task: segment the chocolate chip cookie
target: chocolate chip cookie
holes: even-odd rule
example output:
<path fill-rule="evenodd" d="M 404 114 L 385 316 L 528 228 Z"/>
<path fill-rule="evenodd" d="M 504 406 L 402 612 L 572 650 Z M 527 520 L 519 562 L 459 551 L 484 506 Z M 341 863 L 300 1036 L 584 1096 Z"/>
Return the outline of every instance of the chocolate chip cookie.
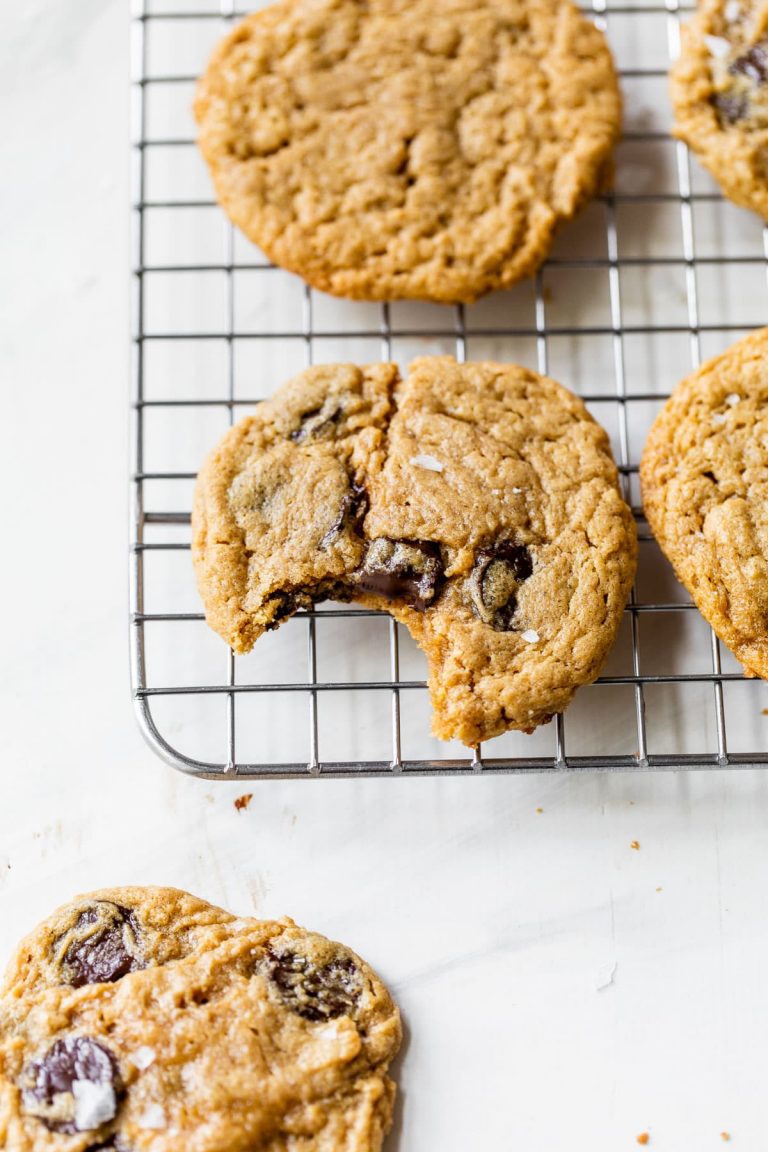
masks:
<path fill-rule="evenodd" d="M 209 624 L 239 653 L 248 652 L 263 632 L 322 598 L 352 600 L 390 613 L 406 626 L 427 655 L 436 735 L 474 745 L 512 728 L 530 731 L 566 707 L 578 686 L 596 678 L 614 639 L 636 566 L 636 537 L 633 518 L 620 493 L 607 436 L 578 398 L 550 379 L 515 365 L 490 363 L 457 364 L 450 356 L 416 360 L 403 381 L 395 364 L 322 366 L 305 371 L 226 434 L 200 471 L 193 508 L 193 558 Z"/>
<path fill-rule="evenodd" d="M 768 7 L 753 0 L 703 0 L 690 24 L 682 29 L 682 52 L 671 73 L 671 87 L 676 119 L 675 131 L 677 136 L 687 142 L 734 202 L 757 212 L 768 220 Z"/>
<path fill-rule="evenodd" d="M 621 103 L 613 62 L 603 34 L 565 0 L 282 0 L 244 19 L 218 47 L 199 86 L 195 106 L 201 148 L 212 175 L 217 196 L 234 223 L 273 260 L 325 292 L 367 300 L 417 298 L 448 302 L 468 301 L 531 274 L 546 257 L 556 228 L 600 189 L 620 127 Z"/>
<path fill-rule="evenodd" d="M 94 892 L 58 910 L 23 941 L 0 990 L 0 1146 L 7 1152 L 245 1152 L 377 1152 L 390 1125 L 395 1086 L 385 1073 L 402 1036 L 397 1009 L 376 975 L 350 950 L 283 920 L 277 922 L 238 918 L 180 891 L 162 888 L 126 888 Z"/>
<path fill-rule="evenodd" d="M 653 425 L 644 450 L 640 471 L 645 511 L 650 527 L 703 616 L 743 665 L 747 674 L 768 678 L 768 328 L 751 334 L 680 383 Z"/>

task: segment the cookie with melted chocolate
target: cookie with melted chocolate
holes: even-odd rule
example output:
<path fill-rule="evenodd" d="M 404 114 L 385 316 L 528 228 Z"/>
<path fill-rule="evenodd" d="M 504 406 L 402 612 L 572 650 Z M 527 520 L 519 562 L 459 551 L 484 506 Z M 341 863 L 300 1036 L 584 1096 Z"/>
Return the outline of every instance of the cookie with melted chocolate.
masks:
<path fill-rule="evenodd" d="M 555 382 L 518 366 L 490 363 L 458 364 L 450 357 L 417 359 L 403 380 L 395 365 L 330 365 L 306 370 L 227 434 L 200 470 L 193 509 L 193 558 L 209 624 L 238 652 L 248 652 L 261 634 L 299 610 L 328 597 L 347 599 L 390 613 L 408 628 L 427 655 L 436 735 L 473 745 L 513 728 L 529 731 L 566 707 L 578 686 L 596 678 L 615 636 L 635 569 L 636 541 L 633 518 L 621 496 L 607 436 L 576 397 Z"/>
<path fill-rule="evenodd" d="M 307 1152 L 378 1152 L 391 1122 L 395 1086 L 386 1073 L 402 1035 L 397 1008 L 374 972 L 350 950 L 290 922 L 238 918 L 176 889 L 127 888 L 95 892 L 57 910 L 22 942 L 0 990 L 0 1146 L 6 1152 L 207 1152 L 266 1152 L 298 1146 Z"/>
<path fill-rule="evenodd" d="M 671 89 L 675 113 L 675 134 L 689 145 L 735 203 L 753 210 L 768 220 L 768 24 L 768 9 L 756 0 L 702 0 L 689 24 L 683 28 L 681 55 L 671 71 Z"/>

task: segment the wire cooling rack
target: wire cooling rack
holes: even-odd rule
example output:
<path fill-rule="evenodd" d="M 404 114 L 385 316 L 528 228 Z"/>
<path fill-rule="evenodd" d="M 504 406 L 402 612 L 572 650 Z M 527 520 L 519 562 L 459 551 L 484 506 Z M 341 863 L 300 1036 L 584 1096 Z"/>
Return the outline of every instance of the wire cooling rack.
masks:
<path fill-rule="evenodd" d="M 215 42 L 243 11 L 224 0 L 138 0 L 134 5 L 134 458 L 131 559 L 132 690 L 141 728 L 156 752 L 177 768 L 208 778 L 507 772 L 551 769 L 709 768 L 768 764 L 763 683 L 746 680 L 680 588 L 643 522 L 636 468 L 646 431 L 676 380 L 768 317 L 768 234 L 754 216 L 729 205 L 683 145 L 670 139 L 666 75 L 686 9 L 676 3 L 595 2 L 589 13 L 607 33 L 621 71 L 625 102 L 625 137 L 617 151 L 615 191 L 592 204 L 567 228 L 537 278 L 466 308 L 403 303 L 382 306 L 333 300 L 275 267 L 229 225 L 215 201 L 194 141 L 191 107 L 195 80 Z M 333 604 L 300 614 L 260 640 L 250 655 L 236 658 L 205 625 L 194 586 L 190 556 L 189 510 L 196 468 L 226 427 L 299 369 L 320 361 L 394 359 L 404 366 L 414 355 L 444 352 L 463 358 L 513 360 L 551 374 L 579 393 L 610 433 L 625 492 L 637 515 L 641 547 L 638 576 L 615 649 L 600 681 L 580 691 L 568 713 L 530 736 L 512 732 L 472 751 L 430 737 L 424 660 L 406 632 L 385 615 Z"/>

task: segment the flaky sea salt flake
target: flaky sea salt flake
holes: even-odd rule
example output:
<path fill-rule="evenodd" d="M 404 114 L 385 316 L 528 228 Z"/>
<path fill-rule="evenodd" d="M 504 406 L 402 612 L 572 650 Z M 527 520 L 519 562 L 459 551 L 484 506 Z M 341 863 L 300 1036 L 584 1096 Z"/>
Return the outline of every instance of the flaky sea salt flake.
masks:
<path fill-rule="evenodd" d="M 147 1106 L 143 1112 L 138 1117 L 136 1121 L 138 1127 L 145 1130 L 159 1130 L 164 1129 L 167 1125 L 167 1120 L 165 1112 L 160 1104 L 154 1103 Z"/>
<path fill-rule="evenodd" d="M 727 40 L 723 37 L 705 34 L 703 38 L 709 52 L 714 58 L 722 59 L 726 57 L 730 51 L 731 46 Z"/>
<path fill-rule="evenodd" d="M 533 629 L 528 629 L 521 634 L 522 639 L 528 643 L 531 644 L 538 642 L 540 637 L 537 631 Z"/>
<path fill-rule="evenodd" d="M 741 16 L 742 10 L 739 0 L 728 0 L 724 8 L 724 15 L 727 22 L 732 23 L 738 20 Z"/>
<path fill-rule="evenodd" d="M 113 1085 L 107 1082 L 97 1083 L 87 1080 L 75 1080 L 72 1085 L 72 1093 L 75 1101 L 74 1114 L 74 1122 L 76 1130 L 81 1132 L 95 1129 L 115 1117 L 116 1111 L 116 1098 Z"/>
<path fill-rule="evenodd" d="M 725 402 L 729 407 L 733 407 L 742 401 L 742 396 L 736 393 L 732 393 L 725 397 Z"/>
<path fill-rule="evenodd" d="M 415 466 L 438 473 L 443 472 L 444 468 L 443 464 L 433 456 L 426 454 L 421 454 L 411 458 L 410 463 Z"/>
<path fill-rule="evenodd" d="M 712 423 L 717 426 L 721 426 L 725 423 L 727 418 L 725 413 L 715 413 L 712 417 Z"/>
<path fill-rule="evenodd" d="M 133 1053 L 129 1056 L 129 1060 L 137 1069 L 141 1071 L 145 1070 L 153 1064 L 156 1058 L 156 1052 L 150 1047 L 145 1045 L 140 1047 Z"/>

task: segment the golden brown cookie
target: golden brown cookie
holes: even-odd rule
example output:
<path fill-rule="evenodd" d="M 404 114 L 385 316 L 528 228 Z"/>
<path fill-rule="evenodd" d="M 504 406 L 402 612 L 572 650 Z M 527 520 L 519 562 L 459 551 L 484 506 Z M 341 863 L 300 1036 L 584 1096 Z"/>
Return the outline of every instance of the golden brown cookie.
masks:
<path fill-rule="evenodd" d="M 578 686 L 596 678 L 616 635 L 635 569 L 636 537 L 632 516 L 620 494 L 607 436 L 578 398 L 553 381 L 519 366 L 491 363 L 457 364 L 451 357 L 415 360 L 405 381 L 393 364 L 323 366 L 306 370 L 227 433 L 199 473 L 193 512 L 193 558 L 209 624 L 238 652 L 247 652 L 264 631 L 322 598 L 349 599 L 389 612 L 406 626 L 427 655 L 436 735 L 473 745 L 512 728 L 531 730 L 567 706 Z"/>
<path fill-rule="evenodd" d="M 556 228 L 598 190 L 620 129 L 621 103 L 613 62 L 603 34 L 565 0 L 282 0 L 244 20 L 218 47 L 199 86 L 195 106 L 201 150 L 210 167 L 217 196 L 235 224 L 274 261 L 326 292 L 361 299 L 419 298 L 445 302 L 468 301 L 531 274 L 546 257 Z"/>
<path fill-rule="evenodd" d="M 391 1121 L 395 1087 L 386 1073 L 401 1036 L 398 1010 L 376 975 L 350 950 L 284 920 L 276 922 L 235 917 L 179 890 L 162 888 L 121 888 L 93 892 L 58 910 L 23 941 L 0 990 L 0 1146 L 7 1152 L 324 1152 L 378 1152 Z"/>
<path fill-rule="evenodd" d="M 675 133 L 691 147 L 734 202 L 768 217 L 768 4 L 749 0 L 703 0 L 690 24 L 682 29 L 682 48 L 680 57 L 671 71 L 671 89 L 676 118 Z"/>
<path fill-rule="evenodd" d="M 703 616 L 742 663 L 747 673 L 768 678 L 768 327 L 749 335 L 680 383 L 654 423 L 644 449 L 640 471 L 645 512 L 650 527 Z"/>

